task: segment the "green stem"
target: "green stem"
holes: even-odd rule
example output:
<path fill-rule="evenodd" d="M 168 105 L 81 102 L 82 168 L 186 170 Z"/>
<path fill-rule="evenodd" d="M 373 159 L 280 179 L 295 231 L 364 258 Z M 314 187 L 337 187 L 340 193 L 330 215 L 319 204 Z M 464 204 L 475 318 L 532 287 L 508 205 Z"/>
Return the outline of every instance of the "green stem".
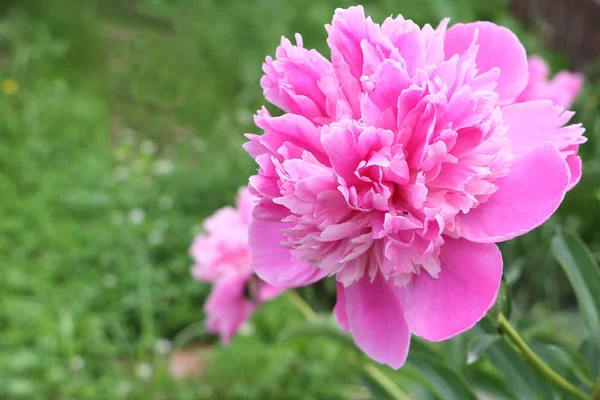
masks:
<path fill-rule="evenodd" d="M 312 309 L 296 291 L 292 289 L 286 291 L 289 298 L 295 305 L 304 316 L 308 320 L 314 319 L 316 317 L 316 313 Z"/>
<path fill-rule="evenodd" d="M 410 400 L 410 397 L 401 390 L 387 375 L 382 372 L 373 364 L 368 363 L 363 366 L 364 371 L 394 400 Z M 289 288 L 286 292 L 290 300 L 292 301 L 307 320 L 311 320 L 317 317 L 316 313 L 314 311 L 295 290 Z"/>
<path fill-rule="evenodd" d="M 500 313 L 497 319 L 498 326 L 502 329 L 502 332 L 508 336 L 520 351 L 520 355 L 534 367 L 556 385 L 568 393 L 579 399 L 586 400 L 591 400 L 592 398 L 576 387 L 552 369 L 535 353 L 518 333 L 510 324 L 504 315 Z"/>
<path fill-rule="evenodd" d="M 399 400 L 410 400 L 410 397 L 399 389 L 392 380 L 388 379 L 390 378 L 372 364 L 366 364 L 362 367 L 368 375 L 384 390 L 394 399 Z"/>

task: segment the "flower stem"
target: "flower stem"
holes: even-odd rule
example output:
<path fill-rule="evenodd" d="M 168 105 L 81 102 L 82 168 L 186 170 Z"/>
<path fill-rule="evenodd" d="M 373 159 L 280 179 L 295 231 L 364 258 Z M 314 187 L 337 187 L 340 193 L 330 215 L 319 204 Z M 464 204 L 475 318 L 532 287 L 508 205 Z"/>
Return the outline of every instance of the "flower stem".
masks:
<path fill-rule="evenodd" d="M 286 291 L 289 298 L 295 305 L 298 309 L 304 316 L 308 320 L 314 319 L 316 317 L 316 313 L 312 309 L 296 291 L 292 289 Z"/>
<path fill-rule="evenodd" d="M 362 367 L 368 375 L 384 390 L 394 399 L 399 400 L 410 400 L 410 397 L 399 389 L 392 380 L 388 379 L 390 378 L 372 364 L 366 364 Z"/>
<path fill-rule="evenodd" d="M 406 394 L 385 374 L 374 365 L 369 363 L 363 365 L 364 370 L 380 387 L 383 390 L 394 400 L 410 400 L 410 397 Z M 289 288 L 286 292 L 289 298 L 304 316 L 307 320 L 311 320 L 317 317 L 317 315 L 314 311 L 295 290 Z"/>
<path fill-rule="evenodd" d="M 592 395 L 594 400 L 600 400 L 600 372 L 599 372 L 595 383 L 592 387 Z"/>
<path fill-rule="evenodd" d="M 535 353 L 518 333 L 510 324 L 504 315 L 500 313 L 497 319 L 498 326 L 502 329 L 502 333 L 507 335 L 513 343 L 520 351 L 521 357 L 528 361 L 531 365 L 548 378 L 556 385 L 568 393 L 579 399 L 586 400 L 591 400 L 592 398 L 576 387 L 552 369 Z"/>

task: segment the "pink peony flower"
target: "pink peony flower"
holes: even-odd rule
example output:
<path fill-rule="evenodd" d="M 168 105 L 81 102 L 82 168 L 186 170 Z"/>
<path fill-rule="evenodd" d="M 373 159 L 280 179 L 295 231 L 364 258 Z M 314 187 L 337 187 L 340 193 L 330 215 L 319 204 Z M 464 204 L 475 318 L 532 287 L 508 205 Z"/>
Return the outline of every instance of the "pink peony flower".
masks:
<path fill-rule="evenodd" d="M 256 310 L 258 305 L 279 295 L 284 289 L 273 286 L 255 277 L 250 264 L 250 254 L 248 246 L 248 227 L 251 220 L 252 210 L 256 199 L 244 187 L 238 192 L 237 209 L 228 206 L 219 210 L 204 222 L 205 234 L 199 235 L 190 248 L 190 253 L 196 264 L 192 268 L 191 273 L 198 281 L 214 283 L 213 289 L 204 306 L 207 317 L 207 328 L 211 333 L 220 334 L 222 343 L 227 344 L 243 322 L 247 320 Z"/>
<path fill-rule="evenodd" d="M 488 22 L 455 25 L 448 29 L 446 19 L 435 30 L 427 24 L 422 28 L 400 16 L 386 19 L 381 27 L 365 16 L 362 6 L 336 11 L 331 25 L 326 26 L 332 63 L 315 51 L 305 49 L 298 34 L 295 47 L 284 37 L 274 59 L 267 57 L 261 82 L 266 99 L 286 112 L 274 118 L 264 107 L 254 119 L 264 135 L 249 135 L 245 148 L 260 166 L 257 175 L 250 178 L 250 190 L 260 199 L 254 210 L 249 239 L 254 270 L 264 280 L 275 286 L 304 286 L 327 276 L 336 276 L 338 297 L 334 312 L 340 325 L 351 332 L 357 345 L 376 361 L 398 368 L 406 361 L 411 333 L 431 341 L 448 339 L 472 327 L 494 305 L 502 273 L 502 258 L 496 243 L 527 233 L 548 219 L 580 176 L 582 164 L 576 154 L 584 129 L 579 125 L 564 126 L 574 115 L 546 100 L 514 103 L 528 83 L 526 52 L 515 35 L 507 29 Z"/>
<path fill-rule="evenodd" d="M 549 80 L 550 70 L 548 65 L 540 56 L 530 56 L 528 61 L 529 67 L 529 81 L 527 86 L 519 96 L 516 101 L 521 102 L 536 100 L 551 100 L 553 103 L 562 107 L 570 107 L 575 99 L 582 90 L 583 82 L 583 76 L 578 73 L 573 73 L 566 71 L 561 71 L 554 76 L 553 79 Z"/>

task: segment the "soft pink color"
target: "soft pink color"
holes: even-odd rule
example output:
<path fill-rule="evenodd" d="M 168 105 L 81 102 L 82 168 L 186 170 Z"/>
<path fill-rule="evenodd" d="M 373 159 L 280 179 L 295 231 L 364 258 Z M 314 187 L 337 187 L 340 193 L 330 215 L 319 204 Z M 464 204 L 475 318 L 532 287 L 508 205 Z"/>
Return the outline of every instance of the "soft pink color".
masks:
<path fill-rule="evenodd" d="M 516 102 L 523 102 L 535 100 L 549 100 L 559 106 L 567 108 L 570 107 L 582 89 L 584 80 L 582 74 L 565 71 L 560 71 L 551 79 L 549 79 L 550 69 L 547 63 L 539 56 L 529 56 L 528 63 L 529 81 L 527 86 L 519 96 Z"/>
<path fill-rule="evenodd" d="M 263 107 L 254 119 L 264 135 L 249 135 L 245 148 L 258 164 L 258 173 L 250 179 L 250 191 L 259 198 L 249 232 L 253 268 L 263 280 L 277 286 L 305 286 L 325 276 L 334 276 L 338 283 L 338 300 L 334 313 L 342 327 L 351 332 L 358 346 L 372 358 L 398 369 L 407 357 L 411 332 L 430 341 L 445 340 L 470 328 L 483 317 L 495 301 L 502 274 L 502 258 L 495 242 L 511 239 L 538 227 L 556 211 L 568 189 L 580 178 L 580 163 L 576 149 L 584 140 L 581 125 L 565 126 L 573 114 L 546 100 L 514 104 L 528 82 L 528 64 L 524 48 L 512 31 L 488 22 L 455 25 L 448 29 L 446 19 L 435 29 L 428 25 L 422 28 L 400 16 L 386 19 L 381 26 L 365 16 L 362 6 L 336 10 L 332 24 L 326 26 L 332 62 L 313 50 L 305 49 L 298 34 L 295 46 L 284 37 L 274 59 L 267 58 L 261 82 L 266 99 L 286 112 L 275 118 Z"/>
<path fill-rule="evenodd" d="M 256 198 L 249 194 L 247 188 L 240 188 L 236 208 L 226 206 L 204 221 L 205 233 L 198 236 L 190 249 L 190 253 L 195 262 L 191 270 L 193 277 L 200 281 L 213 283 L 213 289 L 204 306 L 207 317 L 207 329 L 212 333 L 219 334 L 223 344 L 227 344 L 243 322 L 247 320 L 256 310 L 258 305 L 279 295 L 284 289 L 270 285 L 255 276 L 250 265 L 250 254 L 248 244 L 248 230 Z"/>
<path fill-rule="evenodd" d="M 519 124 L 520 133 L 512 138 L 515 151 L 523 152 L 530 148 L 543 142 L 553 143 L 565 157 L 570 169 L 569 189 L 579 182 L 581 175 L 581 160 L 577 155 L 579 144 L 584 142 L 586 138 L 581 137 L 579 126 L 572 126 L 568 129 L 560 128 L 575 114 L 571 112 L 564 112 L 563 108 L 569 108 L 583 88 L 584 80 L 582 74 L 565 71 L 558 72 L 551 80 L 549 79 L 550 71 L 548 64 L 539 56 L 530 56 L 528 60 L 529 81 L 527 86 L 517 99 L 515 103 L 527 103 L 522 105 L 516 105 L 511 110 L 505 110 L 505 118 L 511 123 L 516 124 L 521 114 L 529 112 L 537 116 Z M 555 114 L 557 118 L 545 119 L 547 114 Z"/>

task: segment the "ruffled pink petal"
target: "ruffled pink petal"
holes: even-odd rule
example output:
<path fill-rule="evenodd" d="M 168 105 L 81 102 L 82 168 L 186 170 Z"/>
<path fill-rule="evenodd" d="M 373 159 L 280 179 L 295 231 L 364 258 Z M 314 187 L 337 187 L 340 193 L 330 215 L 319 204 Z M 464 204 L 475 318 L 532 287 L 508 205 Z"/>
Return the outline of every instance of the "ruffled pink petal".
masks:
<path fill-rule="evenodd" d="M 335 74 L 342 90 L 355 116 L 360 116 L 359 101 L 362 90 L 360 79 L 362 75 L 377 66 L 382 60 L 381 56 L 384 49 L 388 51 L 391 46 L 388 39 L 381 34 L 379 25 L 375 24 L 370 17 L 365 17 L 363 6 L 357 6 L 346 9 L 336 9 L 331 25 L 326 25 L 328 36 L 327 42 L 331 50 L 331 59 Z"/>
<path fill-rule="evenodd" d="M 495 244 L 474 243 L 464 239 L 452 239 L 446 237 L 440 253 L 441 271 L 437 279 L 425 273 L 415 276 L 407 287 L 404 314 L 411 331 L 418 336 L 429 341 L 438 341 L 450 338 L 473 327 L 487 312 L 495 302 L 501 280 L 503 263 L 501 253 Z"/>
<path fill-rule="evenodd" d="M 480 75 L 494 68 L 499 68 L 500 74 L 495 90 L 499 96 L 499 104 L 510 104 L 516 99 L 526 86 L 528 81 L 528 67 L 526 53 L 524 48 L 515 34 L 508 29 L 489 22 L 477 22 L 465 24 L 457 24 L 448 29 L 445 37 L 444 48 L 446 59 L 450 59 L 455 54 L 461 55 L 467 51 L 473 42 L 475 35 L 477 35 L 476 43 L 479 47 L 476 59 L 477 68 Z"/>
<path fill-rule="evenodd" d="M 586 137 L 581 136 L 585 130 L 579 125 L 564 126 L 572 117 L 575 113 L 567 111 L 547 100 L 536 100 L 507 106 L 503 110 L 504 121 L 509 125 L 508 135 L 512 142 L 513 154 L 517 156 L 530 152 L 534 148 L 549 142 L 561 151 L 573 144 L 580 144 L 586 141 Z"/>
<path fill-rule="evenodd" d="M 539 226 L 548 219 L 561 203 L 567 189 L 569 181 L 569 171 L 566 163 L 557 149 L 548 143 L 514 159 L 509 175 L 494 182 L 498 189 L 487 202 L 459 217 L 461 236 L 469 240 L 477 242 L 497 242 L 511 239 L 527 232 Z"/>
<path fill-rule="evenodd" d="M 399 297 L 403 289 L 394 285 L 393 281 L 386 282 L 381 274 L 377 275 L 372 283 L 367 276 L 345 288 L 346 309 L 348 325 L 358 347 L 374 360 L 397 369 L 403 365 L 408 353 L 410 341 L 410 332 L 404 317 Z"/>
<path fill-rule="evenodd" d="M 319 131 L 313 123 L 301 115 L 291 114 L 287 114 L 277 117 L 272 117 L 266 108 L 263 107 L 255 117 L 255 122 L 257 126 L 263 129 L 266 133 L 258 138 L 258 142 L 273 154 L 279 153 L 286 142 L 297 147 L 310 150 L 316 156 L 322 154 L 323 150 L 320 141 Z"/>
<path fill-rule="evenodd" d="M 560 106 L 554 105 L 548 100 L 538 100 L 506 106 L 503 110 L 504 119 L 510 126 L 508 134 L 513 144 L 513 154 L 518 155 L 524 154 L 545 143 L 550 143 L 559 150 L 567 162 L 570 171 L 569 190 L 577 184 L 581 177 L 581 159 L 577 157 L 578 145 L 588 141 L 583 135 L 585 129 L 579 124 L 564 126 L 575 113 L 566 111 Z"/>
<path fill-rule="evenodd" d="M 582 174 L 582 162 L 581 158 L 575 155 L 567 156 L 566 161 L 570 171 L 570 175 L 569 184 L 567 189 L 570 190 L 580 181 Z"/>
<path fill-rule="evenodd" d="M 252 217 L 252 211 L 258 199 L 258 198 L 250 194 L 247 187 L 243 187 L 238 189 L 238 195 L 236 201 L 236 207 L 239 214 L 244 224 L 248 226 L 251 221 Z"/>
<path fill-rule="evenodd" d="M 277 297 L 287 289 L 283 288 L 277 287 L 261 281 L 259 284 L 258 295 L 258 299 L 262 302 L 269 301 Z"/>
<path fill-rule="evenodd" d="M 321 279 L 328 273 L 320 269 L 312 268 L 308 263 L 299 261 L 290 250 L 280 246 L 280 242 L 284 240 L 280 230 L 288 228 L 290 224 L 254 219 L 250 225 L 249 234 L 249 245 L 252 261 L 252 267 L 256 273 L 261 279 L 270 284 L 278 287 L 287 288 L 303 286 L 311 284 Z"/>
<path fill-rule="evenodd" d="M 345 289 L 342 283 L 336 282 L 336 292 L 337 296 L 336 303 L 333 310 L 333 313 L 339 325 L 346 331 L 350 330 L 346 308 L 346 302 Z"/>
<path fill-rule="evenodd" d="M 268 101 L 287 112 L 301 115 L 310 120 L 326 117 L 327 101 L 325 94 L 320 87 L 322 78 L 333 77 L 333 69 L 331 63 L 315 50 L 308 50 L 303 48 L 301 35 L 296 34 L 297 45 L 293 46 L 288 39 L 282 37 L 281 44 L 277 50 L 275 60 L 268 56 L 262 70 L 266 72 L 261 81 L 265 96 Z"/>
<path fill-rule="evenodd" d="M 209 331 L 220 335 L 221 343 L 226 345 L 237 331 L 242 323 L 245 322 L 254 312 L 257 307 L 244 297 L 244 289 L 249 277 L 249 274 L 232 274 L 218 281 L 213 287 L 212 291 L 205 304 L 205 311 L 207 315 L 206 325 Z"/>

